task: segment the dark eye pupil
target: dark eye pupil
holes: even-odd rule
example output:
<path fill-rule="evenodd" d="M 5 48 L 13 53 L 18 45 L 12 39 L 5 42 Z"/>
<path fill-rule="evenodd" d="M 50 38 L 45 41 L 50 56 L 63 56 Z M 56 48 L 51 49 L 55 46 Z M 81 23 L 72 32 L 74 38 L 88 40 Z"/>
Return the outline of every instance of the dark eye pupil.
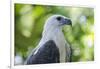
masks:
<path fill-rule="evenodd" d="M 61 17 L 57 17 L 57 20 L 61 20 Z"/>

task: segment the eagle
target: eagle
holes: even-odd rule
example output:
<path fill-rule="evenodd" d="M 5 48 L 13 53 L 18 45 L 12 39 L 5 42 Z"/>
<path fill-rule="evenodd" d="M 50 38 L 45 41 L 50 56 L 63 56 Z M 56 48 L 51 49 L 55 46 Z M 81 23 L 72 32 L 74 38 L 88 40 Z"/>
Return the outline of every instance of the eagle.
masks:
<path fill-rule="evenodd" d="M 65 25 L 72 25 L 72 23 L 71 19 L 68 18 L 62 15 L 56 14 L 54 15 L 53 15 L 49 17 L 48 18 L 45 22 L 42 34 L 42 39 L 41 37 L 39 44 L 35 47 L 37 48 L 34 48 L 30 55 L 28 57 L 26 61 L 25 62 L 26 65 L 35 64 L 41 64 L 56 63 L 61 63 L 70 62 L 71 60 L 71 56 L 72 50 L 71 52 L 71 47 L 66 40 L 62 31 L 62 27 Z"/>

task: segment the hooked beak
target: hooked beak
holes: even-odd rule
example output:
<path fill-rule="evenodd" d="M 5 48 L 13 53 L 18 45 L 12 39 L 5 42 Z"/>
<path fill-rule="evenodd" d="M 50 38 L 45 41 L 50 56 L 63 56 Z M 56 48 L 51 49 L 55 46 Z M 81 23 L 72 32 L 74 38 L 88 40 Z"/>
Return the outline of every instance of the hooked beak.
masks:
<path fill-rule="evenodd" d="M 64 19 L 61 21 L 62 25 L 71 25 L 72 28 L 72 21 L 69 19 Z"/>
<path fill-rule="evenodd" d="M 69 19 L 65 19 L 65 24 L 67 25 L 71 25 L 72 27 L 72 21 Z"/>

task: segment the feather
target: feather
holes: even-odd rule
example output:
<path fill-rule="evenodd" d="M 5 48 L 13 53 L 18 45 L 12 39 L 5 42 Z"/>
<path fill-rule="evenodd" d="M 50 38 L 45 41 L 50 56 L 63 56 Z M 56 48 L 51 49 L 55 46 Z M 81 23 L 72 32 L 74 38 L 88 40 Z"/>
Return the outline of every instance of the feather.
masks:
<path fill-rule="evenodd" d="M 60 62 L 60 63 L 64 62 L 68 61 L 66 62 L 70 61 L 71 51 L 70 47 L 68 43 L 67 41 L 66 43 L 66 39 L 65 41 L 64 35 L 62 31 L 62 26 L 66 25 L 64 24 L 69 25 L 71 25 L 71 20 L 66 17 L 65 17 L 61 15 L 54 15 L 52 16 L 47 19 L 45 24 L 44 27 L 42 35 L 42 37 L 39 43 L 35 49 L 32 53 L 28 58 L 26 62 L 26 64 L 34 64 L 49 63 L 56 63 Z"/>

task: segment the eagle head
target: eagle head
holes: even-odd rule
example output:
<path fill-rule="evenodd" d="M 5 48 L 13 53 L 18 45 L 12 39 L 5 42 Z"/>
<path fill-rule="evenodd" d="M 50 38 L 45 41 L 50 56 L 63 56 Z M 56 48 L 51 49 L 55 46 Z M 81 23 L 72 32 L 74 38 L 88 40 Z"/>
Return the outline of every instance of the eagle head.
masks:
<path fill-rule="evenodd" d="M 54 32 L 54 31 L 58 32 L 56 31 L 61 31 L 62 30 L 62 26 L 67 25 L 71 25 L 72 27 L 72 23 L 70 19 L 62 15 L 55 15 L 57 14 L 53 15 L 49 17 L 48 16 L 48 20 L 47 18 L 44 26 L 43 33 L 42 32 L 43 35 L 48 34 L 50 34 Z"/>
<path fill-rule="evenodd" d="M 71 25 L 72 27 L 72 23 L 70 19 L 62 15 L 53 15 L 49 17 L 46 21 L 46 25 L 44 26 L 53 26 L 58 27 L 66 25 Z"/>

